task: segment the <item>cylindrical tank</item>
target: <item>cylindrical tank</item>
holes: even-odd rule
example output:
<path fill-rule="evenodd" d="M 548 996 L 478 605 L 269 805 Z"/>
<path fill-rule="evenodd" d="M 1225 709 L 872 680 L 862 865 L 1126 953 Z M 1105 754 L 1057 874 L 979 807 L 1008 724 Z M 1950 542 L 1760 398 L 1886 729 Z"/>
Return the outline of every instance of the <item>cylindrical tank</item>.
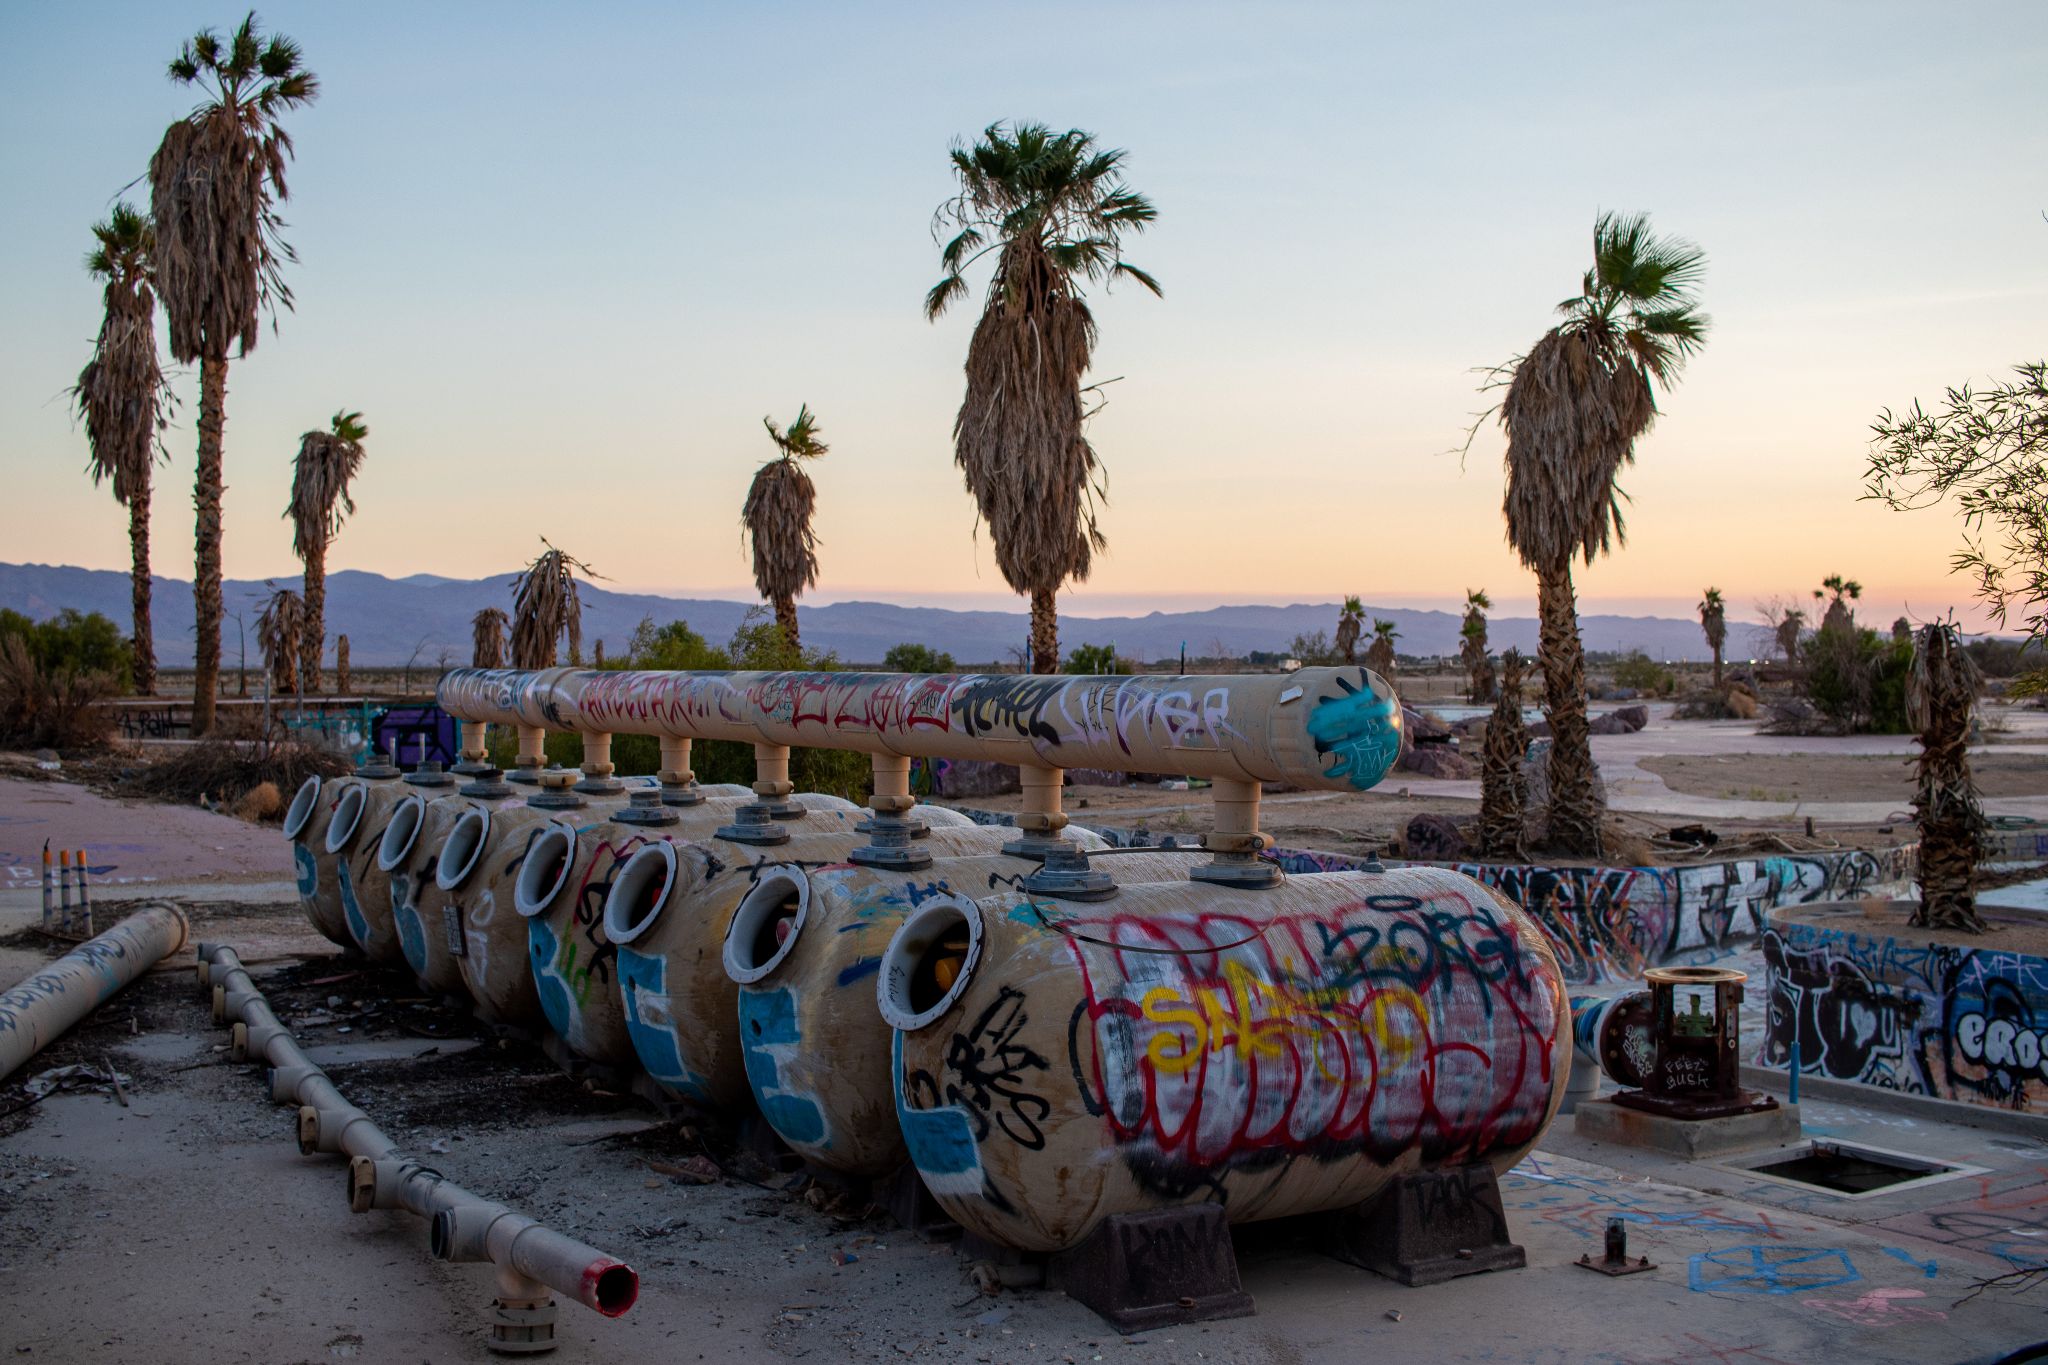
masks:
<path fill-rule="evenodd" d="M 342 909 L 339 884 L 333 872 L 333 860 L 325 856 L 325 839 L 343 784 L 356 780 L 348 778 L 328 779 L 313 774 L 302 783 L 286 811 L 282 829 L 291 846 L 301 910 L 320 935 L 352 952 L 355 948 Z"/>
<path fill-rule="evenodd" d="M 345 780 L 340 786 L 323 845 L 338 887 L 344 926 L 353 945 L 372 961 L 400 962 L 402 955 L 391 913 L 388 875 L 379 868 L 377 854 L 392 811 L 415 790 L 392 770 L 392 776 L 364 776 Z"/>
<path fill-rule="evenodd" d="M 882 1177 L 902 1166 L 907 1155 L 891 1101 L 891 1028 L 876 1011 L 873 982 L 892 934 L 914 910 L 943 897 L 965 906 L 996 889 L 1015 886 L 1039 866 L 1035 861 L 996 853 L 942 858 L 912 872 L 853 866 L 809 868 L 787 863 L 762 871 L 731 917 L 721 953 L 726 973 L 737 985 L 737 1016 L 746 1079 L 762 1115 L 790 1147 L 818 1167 L 854 1177 Z M 1205 851 L 1118 853 L 1098 863 L 1122 884 L 1182 879 Z"/>
<path fill-rule="evenodd" d="M 769 869 L 781 866 L 815 868 L 844 865 L 849 852 L 868 839 L 848 829 L 794 835 L 789 842 L 762 849 L 713 838 L 698 844 L 658 845 L 639 851 L 614 878 L 604 911 L 606 937 L 617 947 L 617 966 L 627 1027 L 643 1069 L 666 1090 L 701 1103 L 723 1106 L 744 1103 L 749 1093 L 737 1019 L 737 987 L 724 970 L 722 955 L 726 932 L 739 902 Z M 969 825 L 938 827 L 917 843 L 936 858 L 996 852 L 1015 830 Z"/>
<path fill-rule="evenodd" d="M 458 959 L 452 948 L 444 910 L 450 903 L 435 881 L 435 866 L 448 834 L 464 813 L 484 803 L 479 798 L 458 793 L 431 796 L 419 792 L 401 802 L 389 821 L 379 851 L 379 865 L 389 878 L 393 920 L 404 958 L 426 989 L 444 995 L 461 995 L 465 992 Z"/>
<path fill-rule="evenodd" d="M 526 923 L 528 962 L 548 1025 L 577 1055 L 608 1066 L 633 1068 L 637 1061 L 616 976 L 617 950 L 604 931 L 604 901 L 619 870 L 636 852 L 652 843 L 699 842 L 733 820 L 737 806 L 757 798 L 742 788 L 739 795 L 713 797 L 690 807 L 614 808 L 603 818 L 548 821 L 529 845 L 513 888 L 513 906 Z M 793 798 L 807 810 L 803 818 L 782 823 L 793 835 L 839 833 L 851 841 L 862 808 L 836 797 L 805 792 Z M 638 822 L 643 814 L 664 822 L 656 824 Z"/>
<path fill-rule="evenodd" d="M 1587 1092 L 1597 1089 L 1597 1074 L 1604 1073 L 1623 1087 L 1641 1087 L 1656 1067 L 1656 1047 L 1653 1031 L 1653 1007 L 1651 993 L 1639 990 L 1607 998 L 1576 996 L 1569 1001 L 1575 1042 L 1574 1065 L 1587 1073 Z"/>
<path fill-rule="evenodd" d="M 1534 1145 L 1560 1101 L 1572 1047 L 1562 976 L 1545 934 L 1523 911 L 1477 882 L 1443 869 L 1407 868 L 1294 877 L 1278 890 L 1248 891 L 1189 882 L 1128 886 L 1101 904 L 1066 903 L 1006 893 L 972 903 L 936 899 L 911 914 L 886 949 L 876 986 L 883 1015 L 896 1029 L 892 1085 L 904 1141 L 926 1185 L 962 1226 L 996 1243 L 1043 1252 L 1073 1247 L 1112 1214 L 1213 1200 L 1238 1222 L 1358 1205 L 1400 1172 L 1488 1161 L 1503 1172 Z"/>

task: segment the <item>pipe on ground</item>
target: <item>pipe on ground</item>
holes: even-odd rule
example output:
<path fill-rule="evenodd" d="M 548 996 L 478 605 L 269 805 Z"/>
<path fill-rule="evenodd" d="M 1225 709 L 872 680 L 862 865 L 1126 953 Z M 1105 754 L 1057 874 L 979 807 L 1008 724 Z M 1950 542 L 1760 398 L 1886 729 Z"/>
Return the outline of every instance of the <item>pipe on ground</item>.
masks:
<path fill-rule="evenodd" d="M 405 1156 L 363 1111 L 347 1102 L 321 1068 L 311 1063 L 272 1011 L 231 947 L 201 944 L 202 985 L 210 985 L 217 1018 L 225 1013 L 235 1020 L 235 1054 L 267 1062 L 273 1099 L 300 1104 L 299 1140 L 302 1153 L 334 1150 L 350 1157 L 349 1196 L 352 1210 L 404 1209 L 430 1221 L 430 1248 L 437 1258 L 453 1261 L 492 1261 L 499 1269 L 491 1348 L 520 1353 L 548 1349 L 553 1337 L 553 1309 L 542 1289 L 551 1289 L 611 1318 L 624 1314 L 638 1298 L 638 1273 L 612 1256 L 547 1228 L 499 1203 L 486 1200 Z"/>
<path fill-rule="evenodd" d="M 184 913 L 173 904 L 151 903 L 70 952 L 0 996 L 0 1080 L 4 1078 L 123 987 L 184 946 L 190 929 Z"/>

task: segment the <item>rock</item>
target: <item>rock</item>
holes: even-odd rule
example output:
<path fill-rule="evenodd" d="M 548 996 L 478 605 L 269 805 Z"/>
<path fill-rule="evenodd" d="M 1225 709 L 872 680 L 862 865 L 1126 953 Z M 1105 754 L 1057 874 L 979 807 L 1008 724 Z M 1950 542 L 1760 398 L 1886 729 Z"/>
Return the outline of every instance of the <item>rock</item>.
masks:
<path fill-rule="evenodd" d="M 1626 723 L 1631 731 L 1640 731 L 1646 726 L 1649 718 L 1646 705 L 1637 704 L 1620 708 L 1613 712 L 1614 716 Z"/>
<path fill-rule="evenodd" d="M 939 793 L 948 798 L 986 796 L 1017 792 L 1022 789 L 1016 766 L 975 760 L 941 760 L 936 765 L 936 786 Z"/>
<path fill-rule="evenodd" d="M 1540 839 L 1547 825 L 1549 794 L 1547 766 L 1551 743 L 1547 737 L 1531 743 L 1522 765 L 1526 789 L 1525 808 L 1525 830 L 1528 838 L 1533 841 Z M 1593 779 L 1595 792 L 1603 806 L 1607 799 L 1604 783 L 1596 768 Z"/>
<path fill-rule="evenodd" d="M 1407 858 L 1434 861 L 1456 861 L 1467 857 L 1470 851 L 1466 840 L 1457 823 L 1447 816 L 1436 814 L 1421 814 L 1412 818 L 1406 827 L 1404 845 Z"/>
<path fill-rule="evenodd" d="M 1089 769 L 1066 769 L 1066 785 L 1109 786 L 1123 786 L 1128 784 L 1129 775 L 1120 771 Z"/>
<path fill-rule="evenodd" d="M 1613 735 L 1633 733 L 1636 727 L 1631 726 L 1616 713 L 1610 712 L 1592 717 L 1587 724 L 1589 733 L 1595 735 Z"/>
<path fill-rule="evenodd" d="M 1409 749 L 1402 754 L 1396 765 L 1398 769 L 1429 777 L 1455 780 L 1468 779 L 1477 775 L 1477 765 L 1445 744 L 1426 744 Z"/>
<path fill-rule="evenodd" d="M 1402 709 L 1404 743 L 1417 743 L 1448 738 L 1452 733 L 1452 728 L 1435 714 L 1404 705 Z"/>

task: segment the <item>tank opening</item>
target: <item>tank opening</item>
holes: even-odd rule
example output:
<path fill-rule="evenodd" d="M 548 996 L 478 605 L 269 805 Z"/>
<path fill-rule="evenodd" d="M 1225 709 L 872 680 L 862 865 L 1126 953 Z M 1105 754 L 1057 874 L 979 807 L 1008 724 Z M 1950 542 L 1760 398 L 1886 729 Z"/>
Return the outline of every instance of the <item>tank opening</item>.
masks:
<path fill-rule="evenodd" d="M 971 980 L 981 949 L 981 919 L 973 904 L 952 899 L 928 901 L 903 924 L 885 952 L 878 984 L 878 1004 L 886 1020 L 893 1026 L 910 1032 L 925 1026 L 947 1011 Z"/>
<path fill-rule="evenodd" d="M 515 910 L 524 917 L 531 917 L 544 911 L 556 898 L 566 883 L 573 860 L 575 838 L 572 832 L 560 825 L 551 825 L 536 834 L 528 845 L 514 889 Z"/>
<path fill-rule="evenodd" d="M 329 854 L 341 852 L 351 842 L 361 822 L 367 800 L 367 790 L 362 784 L 349 786 L 339 799 L 327 831 L 326 850 Z"/>
<path fill-rule="evenodd" d="M 651 926 L 666 904 L 677 879 L 678 863 L 674 844 L 665 841 L 645 845 L 630 856 L 614 878 L 604 906 L 603 921 L 606 939 L 613 944 L 627 944 L 638 938 Z"/>
<path fill-rule="evenodd" d="M 317 808 L 322 782 L 321 776 L 313 775 L 308 777 L 300 786 L 287 810 L 283 824 L 283 832 L 288 839 L 295 840 L 303 834 Z"/>
<path fill-rule="evenodd" d="M 793 947 L 805 921 L 809 895 L 809 882 L 800 872 L 790 869 L 775 869 L 765 873 L 737 908 L 725 938 L 724 963 L 729 976 L 736 982 L 749 983 L 761 980 L 779 967 Z"/>
<path fill-rule="evenodd" d="M 461 886 L 479 863 L 488 838 L 490 822 L 488 812 L 480 808 L 472 808 L 460 817 L 443 845 L 436 867 L 436 882 L 442 891 L 452 891 Z"/>
<path fill-rule="evenodd" d="M 419 835 L 424 819 L 424 800 L 416 795 L 407 797 L 394 811 L 379 846 L 378 865 L 382 871 L 390 872 L 399 867 L 409 855 Z"/>

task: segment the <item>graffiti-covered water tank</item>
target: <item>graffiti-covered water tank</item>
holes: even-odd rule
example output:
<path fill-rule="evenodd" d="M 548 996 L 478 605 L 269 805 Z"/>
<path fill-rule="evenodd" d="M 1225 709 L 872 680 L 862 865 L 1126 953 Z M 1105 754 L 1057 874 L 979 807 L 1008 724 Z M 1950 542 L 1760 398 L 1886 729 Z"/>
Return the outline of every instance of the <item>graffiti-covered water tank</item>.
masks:
<path fill-rule="evenodd" d="M 1503 1172 L 1534 1145 L 1561 1101 L 1573 1041 L 1561 974 L 1547 938 L 1521 910 L 1472 880 L 1446 870 L 1402 869 L 1295 877 L 1275 891 L 1247 892 L 1189 882 L 1122 887 L 1113 899 L 1087 906 L 1010 894 L 920 907 L 893 937 L 878 978 L 878 1003 L 895 1030 L 892 1086 L 902 1135 L 924 1183 L 962 1226 L 997 1243 L 1041 1252 L 1072 1248 L 1110 1214 L 1213 1200 L 1234 1223 L 1357 1205 L 1402 1171 L 1488 1162 Z"/>

